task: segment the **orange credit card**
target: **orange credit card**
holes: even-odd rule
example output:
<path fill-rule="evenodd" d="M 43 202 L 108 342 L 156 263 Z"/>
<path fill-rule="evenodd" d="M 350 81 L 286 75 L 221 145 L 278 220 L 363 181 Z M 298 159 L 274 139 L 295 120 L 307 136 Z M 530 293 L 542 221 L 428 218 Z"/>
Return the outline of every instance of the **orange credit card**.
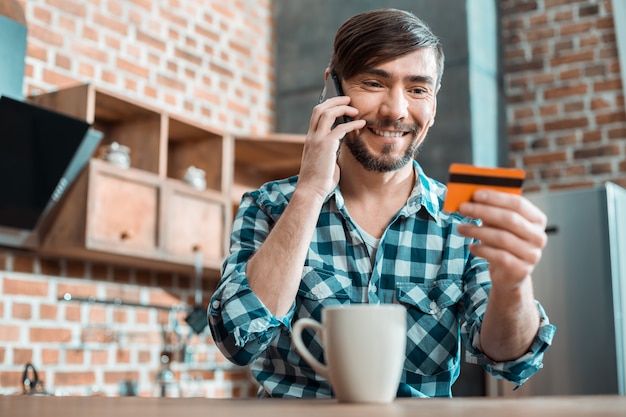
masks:
<path fill-rule="evenodd" d="M 450 166 L 449 173 L 448 188 L 444 204 L 443 210 L 449 212 L 454 212 L 458 210 L 461 203 L 471 200 L 472 195 L 477 189 L 486 188 L 521 195 L 522 191 L 522 185 L 525 177 L 525 173 L 524 169 L 504 168 L 479 167 L 472 165 L 455 163 Z"/>

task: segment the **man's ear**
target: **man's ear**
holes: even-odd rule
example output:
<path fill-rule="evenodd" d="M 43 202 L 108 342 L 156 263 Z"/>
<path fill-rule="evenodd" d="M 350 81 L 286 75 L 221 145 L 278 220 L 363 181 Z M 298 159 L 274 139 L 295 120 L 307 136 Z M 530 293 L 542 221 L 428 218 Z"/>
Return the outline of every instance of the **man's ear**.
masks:
<path fill-rule="evenodd" d="M 324 83 L 327 80 L 330 75 L 330 69 L 328 66 L 325 70 L 324 75 Z"/>

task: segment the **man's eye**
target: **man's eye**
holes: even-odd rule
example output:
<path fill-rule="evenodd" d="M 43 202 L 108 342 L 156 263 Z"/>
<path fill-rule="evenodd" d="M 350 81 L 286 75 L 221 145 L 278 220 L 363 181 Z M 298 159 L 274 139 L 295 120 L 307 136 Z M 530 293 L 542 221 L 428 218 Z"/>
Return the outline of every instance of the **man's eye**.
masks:
<path fill-rule="evenodd" d="M 375 81 L 364 81 L 363 84 L 364 86 L 374 88 L 378 88 L 382 86 L 381 84 Z"/>
<path fill-rule="evenodd" d="M 426 93 L 428 91 L 425 89 L 420 87 L 418 88 L 414 88 L 411 90 L 413 94 L 417 95 L 421 95 Z"/>

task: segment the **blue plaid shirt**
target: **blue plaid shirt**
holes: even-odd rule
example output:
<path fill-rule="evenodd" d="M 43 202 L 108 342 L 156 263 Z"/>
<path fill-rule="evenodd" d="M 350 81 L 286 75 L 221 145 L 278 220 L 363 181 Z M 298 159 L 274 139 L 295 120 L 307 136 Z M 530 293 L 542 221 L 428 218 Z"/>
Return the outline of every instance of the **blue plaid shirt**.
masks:
<path fill-rule="evenodd" d="M 411 196 L 385 230 L 373 263 L 358 227 L 348 214 L 339 188 L 330 194 L 324 203 L 308 252 L 297 296 L 289 312 L 283 317 L 275 317 L 251 290 L 246 277 L 246 264 L 263 243 L 287 205 L 295 189 L 297 177 L 267 183 L 259 189 L 244 195 L 233 226 L 231 250 L 223 266 L 222 278 L 209 304 L 209 323 L 216 344 L 229 360 L 240 365 L 250 365 L 251 372 L 259 383 L 261 396 L 284 397 L 332 397 L 332 391 L 328 381 L 315 373 L 294 349 L 291 342 L 291 324 L 298 319 L 308 317 L 321 321 L 321 309 L 327 306 L 351 303 L 397 303 L 405 306 L 408 313 L 407 354 L 397 396 L 451 397 L 451 386 L 458 376 L 460 367 L 460 342 L 465 346 L 467 362 L 481 364 L 490 374 L 521 385 L 542 366 L 543 353 L 551 343 L 555 328 L 550 324 L 542 307 L 537 303 L 541 318 L 540 330 L 527 354 L 515 361 L 495 363 L 480 352 L 479 333 L 491 284 L 486 260 L 471 255 L 467 247 L 473 242 L 456 232 L 456 225 L 469 220 L 459 215 L 440 211 L 446 189 L 443 185 L 425 176 L 420 166 L 415 162 L 417 181 Z M 311 333 L 305 340 L 311 353 L 323 362 L 320 340 Z"/>

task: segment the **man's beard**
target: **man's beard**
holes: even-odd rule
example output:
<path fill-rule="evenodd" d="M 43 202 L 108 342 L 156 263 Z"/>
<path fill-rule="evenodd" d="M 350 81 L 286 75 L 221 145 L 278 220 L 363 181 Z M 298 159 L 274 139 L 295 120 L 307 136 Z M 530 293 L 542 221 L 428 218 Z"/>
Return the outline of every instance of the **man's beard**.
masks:
<path fill-rule="evenodd" d="M 390 144 L 385 145 L 378 156 L 374 155 L 368 151 L 364 140 L 360 136 L 346 136 L 343 141 L 354 157 L 366 170 L 378 172 L 389 172 L 397 170 L 403 167 L 413 159 L 419 151 L 421 144 L 417 142 L 417 135 L 419 128 L 411 125 L 402 129 L 394 126 L 394 129 L 401 130 L 410 131 L 412 135 L 412 139 L 410 144 L 402 155 L 398 157 L 393 156 L 394 145 Z M 364 129 L 372 127 L 379 129 L 382 127 L 388 127 L 394 125 L 393 123 L 371 123 L 369 121 Z"/>

